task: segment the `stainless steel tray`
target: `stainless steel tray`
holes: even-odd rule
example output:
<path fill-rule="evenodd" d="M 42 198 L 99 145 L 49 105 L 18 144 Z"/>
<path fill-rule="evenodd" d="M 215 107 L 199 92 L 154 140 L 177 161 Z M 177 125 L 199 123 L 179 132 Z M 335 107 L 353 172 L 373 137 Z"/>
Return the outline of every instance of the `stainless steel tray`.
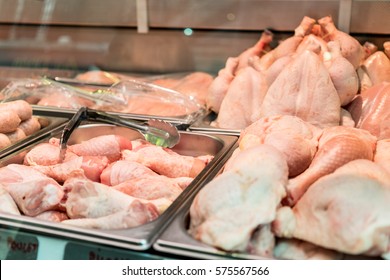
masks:
<path fill-rule="evenodd" d="M 266 259 L 260 256 L 241 253 L 229 253 L 203 243 L 195 239 L 187 233 L 190 219 L 189 212 L 192 202 L 198 191 L 216 176 L 224 165 L 231 154 L 237 146 L 236 145 L 231 149 L 230 149 L 227 155 L 215 165 L 213 169 L 203 181 L 199 184 L 194 192 L 192 192 L 191 196 L 187 197 L 186 201 L 182 206 L 175 217 L 170 224 L 155 242 L 153 248 L 157 251 L 176 255 L 189 257 L 197 259 Z"/>
<path fill-rule="evenodd" d="M 205 115 L 201 116 L 200 116 L 190 125 L 188 129 L 191 131 L 202 132 L 217 134 L 232 135 L 239 136 L 241 131 L 240 129 L 231 129 L 219 128 L 211 126 L 211 123 L 215 120 L 217 116 L 214 112 L 211 112 Z"/>
<path fill-rule="evenodd" d="M 96 230 L 79 228 L 71 226 L 49 222 L 39 220 L 31 217 L 0 214 L 0 224 L 17 227 L 42 234 L 86 241 L 112 246 L 137 250 L 146 250 L 150 248 L 152 244 L 158 236 L 174 217 L 181 205 L 196 189 L 198 185 L 213 169 L 218 162 L 223 160 L 235 143 L 238 137 L 219 135 L 207 135 L 199 133 L 185 132 L 180 132 L 181 136 L 181 141 L 172 149 L 181 154 L 196 156 L 203 154 L 209 154 L 214 155 L 214 158 L 205 168 L 167 209 L 161 216 L 152 222 L 138 227 L 121 230 Z M 127 128 L 110 125 L 100 124 L 95 124 L 82 125 L 74 131 L 68 143 L 77 143 L 100 135 L 113 134 L 121 135 L 131 140 L 143 137 L 137 132 Z M 43 142 L 47 142 L 50 137 L 60 137 L 61 129 L 57 129 L 51 132 L 49 136 L 35 143 L 20 150 L 16 153 L 10 155 L 0 161 L 0 165 L 4 166 L 10 163 L 20 163 L 23 159 L 25 154 L 36 145 Z"/>
<path fill-rule="evenodd" d="M 56 116 L 54 115 L 50 116 L 33 111 L 33 116 L 38 118 L 42 126 L 40 130 L 30 135 L 25 138 L 18 141 L 0 150 L 0 159 L 18 150 L 39 140 L 40 138 L 45 137 L 45 134 L 55 129 L 64 127 L 69 120 L 72 115 L 66 116 Z"/>

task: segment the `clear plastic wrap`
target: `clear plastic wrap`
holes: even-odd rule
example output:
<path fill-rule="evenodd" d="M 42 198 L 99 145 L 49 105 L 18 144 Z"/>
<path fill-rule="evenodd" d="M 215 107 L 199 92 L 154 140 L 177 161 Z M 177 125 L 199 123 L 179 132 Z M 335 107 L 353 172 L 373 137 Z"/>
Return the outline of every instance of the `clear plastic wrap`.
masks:
<path fill-rule="evenodd" d="M 45 78 L 39 79 L 21 79 L 10 82 L 0 93 L 3 102 L 13 100 L 21 99 L 25 100 L 31 104 L 65 108 L 76 109 L 84 106 L 97 109 L 103 106 L 111 106 L 117 108 L 125 107 L 126 103 L 126 99 L 122 96 L 111 92 L 109 88 L 93 90 L 80 88 L 61 83 Z"/>
<path fill-rule="evenodd" d="M 121 80 L 109 86 L 99 87 L 97 83 L 94 87 L 91 83 L 75 85 L 77 80 L 72 84 L 63 82 L 59 82 L 52 79 L 43 78 L 41 79 L 21 79 L 10 82 L 0 93 L 0 95 L 3 101 L 22 99 L 32 104 L 43 106 L 59 107 L 64 108 L 77 109 L 84 106 L 109 112 L 124 113 L 163 117 L 180 117 L 190 121 L 196 116 L 203 113 L 204 109 L 197 99 L 174 90 L 140 80 L 130 78 Z"/>

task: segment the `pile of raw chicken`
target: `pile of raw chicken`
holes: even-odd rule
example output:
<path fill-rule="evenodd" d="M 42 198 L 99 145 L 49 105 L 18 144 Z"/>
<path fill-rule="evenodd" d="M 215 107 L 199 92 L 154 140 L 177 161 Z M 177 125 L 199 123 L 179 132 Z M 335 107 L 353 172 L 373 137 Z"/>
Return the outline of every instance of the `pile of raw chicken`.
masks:
<path fill-rule="evenodd" d="M 43 125 L 37 117 L 33 116 L 33 112 L 32 108 L 30 104 L 23 100 L 17 100 L 8 102 L 0 103 L 0 150 L 5 148 L 31 135 L 40 130 Z"/>
<path fill-rule="evenodd" d="M 384 51 L 379 51 L 374 45 L 367 43 L 362 45 L 353 37 L 337 29 L 329 16 L 316 20 L 305 16 L 293 36 L 281 42 L 275 49 L 269 50 L 267 46 L 272 40 L 271 32 L 264 32 L 257 44 L 237 57 L 228 59 L 225 68 L 221 70 L 209 88 L 208 106 L 218 114 L 215 125 L 219 127 L 241 129 L 238 148 L 234 152 L 221 173 L 201 189 L 191 205 L 189 233 L 198 240 L 225 251 L 257 255 L 268 258 L 295 259 L 338 259 L 358 256 L 362 258 L 390 258 L 390 49 L 390 42 L 384 43 Z"/>
<path fill-rule="evenodd" d="M 68 146 L 64 159 L 60 158 L 59 139 L 53 137 L 47 142 L 39 144 L 26 153 L 23 164 L 10 164 L 0 169 L 0 212 L 9 214 L 30 216 L 39 219 L 87 228 L 102 229 L 121 229 L 135 227 L 152 221 L 159 217 L 190 183 L 193 179 L 212 159 L 212 155 L 207 155 L 195 157 L 181 155 L 170 149 L 158 147 L 140 139 L 130 140 L 119 135 L 112 134 L 95 137 L 83 142 Z"/>

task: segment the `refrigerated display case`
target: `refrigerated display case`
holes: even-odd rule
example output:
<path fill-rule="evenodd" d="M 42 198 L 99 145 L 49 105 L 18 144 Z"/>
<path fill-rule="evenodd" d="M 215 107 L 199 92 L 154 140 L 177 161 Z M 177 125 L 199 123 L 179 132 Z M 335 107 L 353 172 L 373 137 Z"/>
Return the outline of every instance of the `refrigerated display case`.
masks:
<path fill-rule="evenodd" d="M 103 0 L 66 1 L 50 0 L 0 0 L 0 87 L 4 88 L 12 82 L 22 79 L 40 79 L 47 76 L 52 77 L 71 78 L 91 70 L 98 70 L 150 80 L 196 72 L 203 72 L 216 77 L 229 57 L 235 57 L 258 41 L 264 29 L 273 32 L 272 49 L 280 42 L 290 37 L 304 16 L 308 16 L 317 19 L 327 16 L 332 17 L 338 29 L 352 35 L 362 44 L 369 41 L 382 50 L 384 42 L 390 41 L 390 1 L 370 1 L 350 0 L 328 1 L 312 0 L 308 1 L 290 0 L 283 1 L 245 0 L 231 0 L 217 1 L 195 0 L 184 1 L 176 0 L 120 0 L 109 3 Z M 195 240 L 180 243 L 172 232 L 177 233 L 181 241 L 190 238 L 183 230 L 188 209 L 196 192 L 218 174 L 233 150 L 233 144 L 240 134 L 240 129 L 218 129 L 209 125 L 216 117 L 214 113 L 203 112 L 190 117 L 156 116 L 176 125 L 185 135 L 198 134 L 222 144 L 214 150 L 217 159 L 203 177 L 198 178 L 191 192 L 171 212 L 168 220 L 158 225 L 158 236 L 140 242 L 139 247 L 132 245 L 133 240 L 116 243 L 110 234 L 97 237 L 96 233 L 64 231 L 59 227 L 23 219 L 14 219 L 6 215 L 0 217 L 0 259 L 123 259 L 208 258 L 252 258 L 253 256 L 238 254 L 229 254 L 198 244 Z M 35 111 L 51 117 L 71 116 L 76 111 L 62 108 L 47 108 L 36 106 Z M 136 120 L 147 120 L 151 116 L 140 114 L 122 113 L 121 116 Z M 200 148 L 205 142 L 198 138 L 199 142 L 190 144 L 192 149 Z M 30 143 L 14 148 L 22 152 Z M 53 131 L 47 136 L 55 135 Z"/>

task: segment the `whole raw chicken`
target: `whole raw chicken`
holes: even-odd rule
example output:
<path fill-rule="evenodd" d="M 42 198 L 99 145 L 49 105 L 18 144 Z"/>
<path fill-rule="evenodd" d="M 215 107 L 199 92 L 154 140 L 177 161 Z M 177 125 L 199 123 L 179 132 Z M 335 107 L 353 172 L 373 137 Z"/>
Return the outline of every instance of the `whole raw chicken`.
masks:
<path fill-rule="evenodd" d="M 341 169 L 329 175 L 323 177 L 313 184 L 293 208 L 283 207 L 278 210 L 276 219 L 273 224 L 273 230 L 278 237 L 295 238 L 310 242 L 325 248 L 331 249 L 350 254 L 361 254 L 372 256 L 390 257 L 390 248 L 389 244 L 390 236 L 390 186 L 388 181 L 385 183 L 373 177 L 364 174 L 352 173 L 350 168 L 346 165 Z M 372 168 L 371 164 L 368 168 Z"/>
<path fill-rule="evenodd" d="M 291 115 L 299 117 L 303 120 L 321 128 L 333 126 L 340 124 L 340 98 L 333 84 L 328 71 L 316 53 L 306 50 L 292 61 L 279 75 L 269 88 L 260 109 L 260 116 L 264 117 L 276 115 Z"/>
<path fill-rule="evenodd" d="M 253 251 L 253 243 L 250 242 L 254 231 L 259 231 L 261 236 L 265 236 L 266 244 L 258 240 L 254 242 L 262 247 L 262 252 L 255 251 L 264 256 L 272 256 L 274 238 L 267 228 L 274 219 L 277 208 L 285 194 L 284 187 L 287 181 L 288 169 L 286 161 L 282 153 L 268 145 L 258 145 L 238 153 L 225 168 L 224 172 L 204 187 L 196 196 L 190 209 L 191 222 L 189 232 L 195 238 L 207 244 L 229 251 Z M 263 226 L 265 230 L 261 233 Z"/>

